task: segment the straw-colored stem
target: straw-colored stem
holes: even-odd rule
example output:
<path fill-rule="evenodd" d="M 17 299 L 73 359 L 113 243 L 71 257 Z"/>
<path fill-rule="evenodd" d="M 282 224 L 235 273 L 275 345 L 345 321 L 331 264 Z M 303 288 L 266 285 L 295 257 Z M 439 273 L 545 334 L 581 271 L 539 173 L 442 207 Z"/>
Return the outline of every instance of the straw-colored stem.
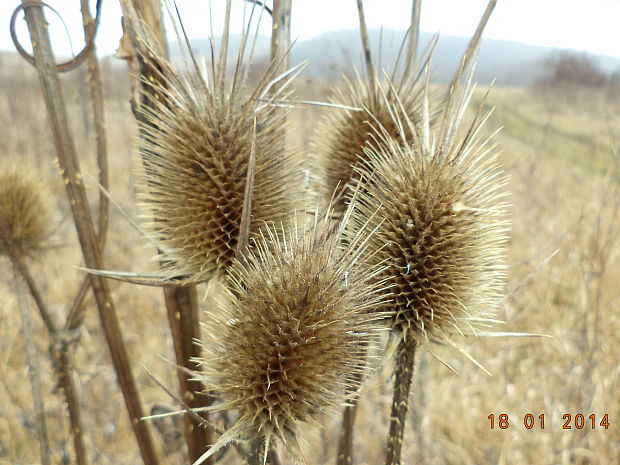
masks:
<path fill-rule="evenodd" d="M 273 15 L 271 45 L 271 60 L 274 61 L 282 58 L 281 68 L 275 73 L 278 74 L 288 69 L 290 64 L 290 54 L 288 53 L 291 45 L 291 0 L 274 0 L 273 5 Z"/>
<path fill-rule="evenodd" d="M 73 439 L 76 456 L 76 461 L 77 465 L 88 465 L 88 460 L 84 440 L 84 433 L 80 405 L 78 400 L 72 365 L 71 364 L 67 348 L 64 344 L 54 343 L 54 354 L 58 363 L 61 386 L 67 402 L 67 407 L 69 414 L 71 426 L 71 434 Z"/>
<path fill-rule="evenodd" d="M 172 336 L 177 364 L 193 372 L 199 371 L 199 367 L 193 360 L 200 356 L 200 347 L 193 341 L 200 338 L 197 293 L 195 286 L 188 287 L 165 287 L 164 291 L 168 320 Z M 197 418 L 186 415 L 184 423 L 184 435 L 188 449 L 188 458 L 192 463 L 198 459 L 212 442 L 212 431 L 200 424 Z M 211 399 L 195 395 L 204 389 L 202 383 L 191 378 L 186 370 L 178 369 L 177 374 L 181 396 L 185 405 L 191 408 L 203 407 L 210 404 Z M 211 457 L 203 463 L 208 464 L 213 464 L 213 458 Z"/>
<path fill-rule="evenodd" d="M 414 365 L 416 342 L 412 335 L 405 333 L 398 345 L 395 364 L 394 387 L 394 391 L 390 419 L 390 423 L 387 446 L 386 465 L 399 465 L 401 462 L 401 455 L 402 443 L 406 422 L 406 415 L 408 407 L 409 393 L 414 369 Z"/>
<path fill-rule="evenodd" d="M 340 435 L 339 440 L 337 458 L 337 465 L 351 465 L 353 462 L 354 427 L 358 406 L 358 396 L 354 396 L 347 400 L 348 405 L 344 408 Z"/>
<path fill-rule="evenodd" d="M 86 266 L 95 269 L 105 269 L 98 245 L 91 213 L 86 196 L 73 139 L 70 133 L 64 101 L 42 7 L 23 0 L 26 7 L 26 17 L 35 57 L 36 65 L 46 105 L 59 163 L 65 182 L 70 205 Z M 156 465 L 158 462 L 148 425 L 139 419 L 144 415 L 137 387 L 132 373 L 118 320 L 107 282 L 103 278 L 93 275 L 91 281 L 102 326 L 133 428 L 145 465 Z"/>
<path fill-rule="evenodd" d="M 351 465 L 353 461 L 354 430 L 359 398 L 357 392 L 353 389 L 351 389 L 343 411 L 342 424 L 339 438 L 337 456 L 337 465 Z M 351 375 L 352 386 L 360 386 L 363 380 L 363 373 L 355 373 Z M 367 351 L 366 346 L 363 350 Z"/>
<path fill-rule="evenodd" d="M 97 237 L 100 249 L 103 253 L 105 245 L 109 221 L 109 199 L 103 189 L 109 190 L 109 177 L 105 123 L 101 72 L 96 54 L 96 49 L 94 43 L 87 52 L 87 60 L 89 75 L 88 81 L 94 124 L 94 130 L 99 183 L 102 188 L 99 198 L 99 203 Z M 90 275 L 86 275 L 74 300 L 64 328 L 71 330 L 75 329 L 81 324 L 83 313 L 83 303 L 91 284 Z M 95 25 L 87 0 L 81 0 L 81 7 L 85 37 L 89 37 Z"/>

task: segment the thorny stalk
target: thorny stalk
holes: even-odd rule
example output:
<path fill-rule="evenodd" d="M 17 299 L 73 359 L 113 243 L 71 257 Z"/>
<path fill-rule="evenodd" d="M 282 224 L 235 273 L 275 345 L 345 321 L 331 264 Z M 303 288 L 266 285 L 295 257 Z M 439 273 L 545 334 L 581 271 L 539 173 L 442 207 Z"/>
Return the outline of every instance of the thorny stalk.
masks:
<path fill-rule="evenodd" d="M 398 346 L 397 351 L 395 364 L 394 387 L 394 393 L 391 410 L 387 449 L 386 465 L 399 465 L 401 462 L 401 452 L 404 433 L 410 388 L 413 375 L 415 355 L 416 342 L 411 334 L 403 334 Z"/>
<path fill-rule="evenodd" d="M 56 149 L 58 160 L 66 186 L 69 201 L 86 266 L 93 269 L 105 269 L 96 236 L 91 212 L 86 195 L 73 138 L 70 133 L 64 101 L 41 3 L 23 0 L 23 4 L 27 7 L 25 13 L 35 57 L 36 66 L 45 102 Z M 138 420 L 144 415 L 138 391 L 131 369 L 118 320 L 107 281 L 99 276 L 93 275 L 91 281 L 102 326 L 125 401 L 131 422 L 145 465 L 156 465 L 158 461 L 148 425 Z"/>
<path fill-rule="evenodd" d="M 107 153 L 107 147 L 101 72 L 96 54 L 96 49 L 93 43 L 88 49 L 86 56 L 88 67 L 88 82 L 94 125 L 94 132 L 96 148 L 96 157 L 98 168 L 98 182 L 102 188 L 99 197 L 99 202 L 97 236 L 100 249 L 103 253 L 105 245 L 109 221 L 109 199 L 105 192 L 109 190 L 109 175 Z M 90 275 L 86 275 L 80 287 L 69 312 L 65 326 L 65 330 L 74 330 L 79 326 L 83 318 L 83 303 L 91 284 Z M 81 0 L 81 8 L 85 38 L 91 37 L 96 26 L 87 0 Z"/>

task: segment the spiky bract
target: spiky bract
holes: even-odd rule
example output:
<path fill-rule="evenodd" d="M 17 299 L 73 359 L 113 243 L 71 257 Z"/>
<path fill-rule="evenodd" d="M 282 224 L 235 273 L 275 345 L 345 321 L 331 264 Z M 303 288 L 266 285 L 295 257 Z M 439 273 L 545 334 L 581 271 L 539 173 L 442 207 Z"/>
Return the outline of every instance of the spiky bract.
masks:
<path fill-rule="evenodd" d="M 0 173 L 0 221 L 3 235 L 22 253 L 30 253 L 42 247 L 45 241 L 51 234 L 50 219 L 50 211 L 45 202 L 45 196 L 40 182 L 28 175 L 14 170 Z M 0 240 L 0 254 L 3 254 L 4 242 Z"/>
<path fill-rule="evenodd" d="M 256 241 L 251 253 L 243 261 L 235 261 L 230 270 L 230 296 L 222 306 L 221 313 L 207 322 L 205 383 L 223 402 L 222 408 L 238 410 L 239 417 L 226 440 L 244 439 L 249 441 L 279 439 L 293 452 L 296 448 L 295 436 L 299 422 L 311 421 L 345 402 L 345 394 L 360 387 L 350 374 L 360 372 L 362 381 L 369 371 L 367 356 L 369 347 L 377 343 L 381 315 L 373 311 L 386 296 L 377 275 L 381 270 L 380 264 L 369 270 L 358 265 L 367 254 L 360 235 L 345 249 L 342 240 L 341 231 L 321 222 L 314 225 L 308 233 L 300 237 L 299 233 L 270 230 Z"/>
<path fill-rule="evenodd" d="M 407 334 L 441 338 L 454 331 L 464 333 L 475 331 L 476 324 L 496 308 L 503 285 L 506 235 L 505 206 L 501 189 L 506 180 L 497 162 L 497 152 L 488 139 L 479 135 L 483 121 L 475 120 L 463 138 L 456 136 L 458 124 L 469 99 L 467 92 L 456 106 L 449 101 L 446 105 L 441 127 L 431 135 L 428 120 L 422 122 L 422 131 L 413 143 L 407 144 L 393 139 L 387 130 L 378 135 L 379 142 L 371 149 L 367 149 L 368 165 L 356 167 L 359 176 L 366 180 L 353 214 L 357 229 L 365 225 L 377 231 L 370 239 L 371 247 L 380 249 L 373 260 L 386 260 L 388 266 L 384 275 L 393 294 L 393 326 Z M 403 125 L 411 125 L 401 113 Z"/>
<path fill-rule="evenodd" d="M 381 91 L 377 82 L 373 87 L 371 79 L 363 79 L 358 75 L 353 82 L 349 81 L 345 90 L 340 90 L 335 93 L 333 101 L 359 110 L 331 110 L 325 112 L 325 116 L 319 125 L 313 143 L 316 169 L 324 173 L 324 188 L 329 198 L 336 189 L 342 190 L 351 179 L 357 177 L 353 167 L 365 161 L 367 157 L 364 148 L 374 141 L 375 128 L 380 126 L 396 140 L 400 135 L 400 129 L 390 111 L 399 101 L 411 121 L 419 120 L 420 114 L 422 91 L 416 80 L 408 79 L 397 86 L 387 87 Z M 338 214 L 346 208 L 344 201 L 334 204 Z M 408 132 L 405 137 L 410 141 L 413 136 Z"/>
<path fill-rule="evenodd" d="M 152 101 L 152 107 L 143 108 L 142 132 L 144 136 L 143 153 L 145 172 L 142 200 L 152 214 L 151 228 L 162 252 L 161 259 L 168 263 L 168 272 L 174 276 L 182 276 L 189 281 L 203 281 L 228 266 L 235 255 L 244 202 L 249 163 L 253 145 L 255 152 L 255 174 L 252 194 L 250 234 L 255 234 L 265 222 L 286 222 L 298 204 L 298 170 L 290 153 L 286 153 L 284 147 L 286 112 L 259 101 L 259 95 L 267 93 L 267 84 L 263 81 L 251 96 L 245 96 L 239 88 L 225 89 L 207 85 L 201 78 L 184 78 L 168 71 L 165 86 L 158 87 L 147 95 Z"/>

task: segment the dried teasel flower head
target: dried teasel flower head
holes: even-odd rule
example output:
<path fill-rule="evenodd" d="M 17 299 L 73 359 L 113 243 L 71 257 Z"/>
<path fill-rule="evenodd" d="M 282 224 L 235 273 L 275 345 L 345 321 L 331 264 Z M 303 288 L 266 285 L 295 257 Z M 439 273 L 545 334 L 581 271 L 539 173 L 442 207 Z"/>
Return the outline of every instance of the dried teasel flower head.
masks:
<path fill-rule="evenodd" d="M 305 234 L 290 229 L 278 232 L 271 228 L 258 237 L 247 256 L 230 267 L 230 294 L 218 313 L 206 323 L 204 376 L 205 384 L 224 403 L 218 408 L 237 410 L 238 421 L 213 447 L 213 451 L 230 441 L 247 441 L 252 444 L 262 444 L 267 451 L 272 440 L 280 440 L 294 457 L 298 455 L 296 436 L 299 422 L 316 422 L 319 415 L 336 411 L 335 407 L 343 405 L 348 395 L 359 388 L 360 378 L 365 380 L 371 369 L 367 355 L 378 342 L 384 316 L 374 311 L 386 297 L 381 280 L 376 276 L 383 270 L 379 263 L 372 270 L 359 265 L 369 253 L 364 237 L 360 235 L 351 239 L 345 248 L 343 240 L 343 223 L 337 229 L 326 220 L 314 222 Z M 352 373 L 361 373 L 357 381 L 353 380 Z"/>
<path fill-rule="evenodd" d="M 326 111 L 314 135 L 312 148 L 314 169 L 324 174 L 324 191 L 328 198 L 336 191 L 343 191 L 348 181 L 357 179 L 357 171 L 353 168 L 360 163 L 364 163 L 367 157 L 365 149 L 374 140 L 375 128 L 380 127 L 395 140 L 399 140 L 400 130 L 391 112 L 397 103 L 411 121 L 416 124 L 420 121 L 423 85 L 416 74 L 406 73 L 382 95 L 379 89 L 396 78 L 396 71 L 389 80 L 386 75 L 381 79 L 370 77 L 361 77 L 357 72 L 352 81 L 346 79 L 346 88 L 336 90 L 331 100 L 336 103 L 343 105 L 346 109 Z M 336 213 L 342 213 L 347 206 L 343 196 L 334 205 Z M 406 143 L 413 141 L 413 134 L 405 131 Z"/>
<path fill-rule="evenodd" d="M 300 200 L 300 171 L 292 153 L 285 150 L 286 111 L 271 104 L 274 99 L 283 99 L 287 94 L 287 86 L 296 73 L 274 77 L 275 62 L 252 91 L 244 88 L 244 66 L 240 66 L 229 84 L 224 77 L 225 66 L 213 71 L 213 76 L 196 73 L 189 77 L 178 74 L 170 64 L 157 57 L 148 57 L 159 76 L 160 84 L 147 83 L 140 127 L 143 136 L 142 151 L 144 166 L 142 202 L 148 212 L 149 226 L 161 252 L 160 260 L 167 263 L 166 273 L 173 277 L 183 276 L 188 282 L 204 281 L 229 266 L 236 252 L 247 183 L 252 181 L 250 235 L 256 234 L 266 222 L 286 223 Z M 255 157 L 254 175 L 250 181 L 248 174 L 252 153 Z"/>
<path fill-rule="evenodd" d="M 9 169 L 0 173 L 0 255 L 4 254 L 6 245 L 5 241 L 9 241 L 19 252 L 28 254 L 42 248 L 46 239 L 51 235 L 50 220 L 50 207 L 45 203 L 46 196 L 40 181 L 33 176 L 14 169 Z"/>
<path fill-rule="evenodd" d="M 506 205 L 502 189 L 507 181 L 497 160 L 498 152 L 491 138 L 482 134 L 482 127 L 489 115 L 482 117 L 479 112 L 461 136 L 456 133 L 472 93 L 470 73 L 466 87 L 457 95 L 452 92 L 439 118 L 441 125 L 431 132 L 428 113 L 425 109 L 420 131 L 414 131 L 413 124 L 400 106 L 394 107 L 392 113 L 399 116 L 395 123 L 418 134 L 412 143 L 404 144 L 402 135 L 395 141 L 387 130 L 381 130 L 373 147 L 366 150 L 367 164 L 356 167 L 358 175 L 365 181 L 352 215 L 355 228 L 369 227 L 377 230 L 370 238 L 370 247 L 380 249 L 372 260 L 385 260 L 387 265 L 383 275 L 393 295 L 393 327 L 415 337 L 450 340 L 450 333 L 472 333 L 498 305 L 504 282 L 507 234 Z M 424 109 L 428 108 L 428 97 L 424 97 Z"/>

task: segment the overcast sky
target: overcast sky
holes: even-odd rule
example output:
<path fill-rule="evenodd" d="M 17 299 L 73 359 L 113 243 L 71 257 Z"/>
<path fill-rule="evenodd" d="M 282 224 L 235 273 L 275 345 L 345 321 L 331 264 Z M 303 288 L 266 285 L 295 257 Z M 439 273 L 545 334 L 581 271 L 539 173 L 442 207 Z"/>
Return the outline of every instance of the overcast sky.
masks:
<path fill-rule="evenodd" d="M 575 49 L 620 58 L 620 0 L 499 0 L 483 37 L 510 40 L 544 46 Z M 328 30 L 357 28 L 358 23 L 355 0 L 293 0 L 292 33 L 294 38 L 302 40 L 314 37 Z M 431 32 L 439 32 L 444 35 L 471 36 L 488 0 L 422 0 L 421 30 Z M 209 2 L 212 6 L 213 26 L 218 36 L 221 32 L 225 0 L 177 0 L 183 19 L 191 37 L 199 38 L 207 37 L 209 30 Z M 365 0 L 366 17 L 370 28 L 407 29 L 412 0 Z M 119 0 L 103 0 L 103 18 L 97 41 L 98 53 L 105 55 L 115 52 L 121 33 Z M 83 43 L 78 0 L 47 0 L 63 17 L 72 39 L 73 49 L 77 52 Z M 8 27 L 11 13 L 20 0 L 0 0 L 0 50 L 13 50 Z M 46 10 L 56 54 L 70 55 L 70 48 L 67 33 L 56 15 Z M 233 31 L 240 31 L 245 3 L 241 0 L 234 0 Z M 20 19 L 17 30 L 23 44 L 28 44 L 28 37 L 24 22 Z M 264 16 L 260 31 L 269 35 L 268 18 Z"/>

